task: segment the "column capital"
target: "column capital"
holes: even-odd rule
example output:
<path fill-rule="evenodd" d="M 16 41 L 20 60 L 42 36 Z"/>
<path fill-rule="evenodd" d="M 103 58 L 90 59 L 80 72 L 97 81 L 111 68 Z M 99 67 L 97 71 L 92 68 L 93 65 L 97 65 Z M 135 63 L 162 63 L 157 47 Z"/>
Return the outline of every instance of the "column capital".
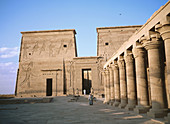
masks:
<path fill-rule="evenodd" d="M 140 57 L 144 57 L 145 53 L 144 48 L 142 45 L 138 45 L 140 46 L 135 46 L 137 47 L 133 48 L 133 52 L 134 58 Z"/>
<path fill-rule="evenodd" d="M 113 70 L 118 70 L 119 67 L 117 63 L 116 62 L 113 66 Z"/>
<path fill-rule="evenodd" d="M 110 66 L 112 69 L 113 71 L 114 69 L 114 64 L 111 64 Z"/>
<path fill-rule="evenodd" d="M 156 32 L 159 32 L 163 40 L 165 40 L 170 39 L 170 21 L 169 23 L 167 22 L 168 23 L 159 24 L 158 23 L 155 27 Z"/>
<path fill-rule="evenodd" d="M 134 54 L 131 53 L 127 53 L 129 54 L 126 54 L 124 58 L 125 58 L 125 63 L 133 63 L 133 56 L 132 55 Z"/>
<path fill-rule="evenodd" d="M 107 68 L 105 71 L 106 76 L 107 75 L 109 74 L 109 70 Z"/>
<path fill-rule="evenodd" d="M 103 70 L 100 72 L 104 75 L 105 74 L 105 70 Z"/>
<path fill-rule="evenodd" d="M 108 67 L 109 72 L 113 71 L 112 65 L 110 65 L 109 69 Z"/>
<path fill-rule="evenodd" d="M 160 37 L 161 36 L 157 33 L 150 35 L 150 38 L 146 40 L 145 38 L 142 42 L 142 43 L 145 49 L 147 50 L 154 49 L 158 49 L 159 48 L 161 43 Z"/>
<path fill-rule="evenodd" d="M 118 65 L 120 69 L 124 69 L 125 68 L 125 64 L 124 59 L 119 59 L 118 61 Z"/>

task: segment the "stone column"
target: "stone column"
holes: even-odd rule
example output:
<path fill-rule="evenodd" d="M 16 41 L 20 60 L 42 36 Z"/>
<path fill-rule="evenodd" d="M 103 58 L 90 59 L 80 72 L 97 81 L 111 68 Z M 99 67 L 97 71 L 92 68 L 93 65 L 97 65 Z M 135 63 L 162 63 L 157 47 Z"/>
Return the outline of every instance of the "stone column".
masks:
<path fill-rule="evenodd" d="M 148 52 L 149 71 L 150 76 L 151 94 L 152 108 L 147 114 L 148 116 L 153 117 L 163 117 L 167 114 L 167 110 L 165 108 L 165 102 L 163 94 L 164 94 L 163 89 L 164 91 L 162 78 L 161 71 L 160 54 L 159 49 L 161 42 L 158 38 L 158 34 L 154 34 L 150 36 L 152 38 L 150 38 L 151 40 L 143 43 L 144 46 Z"/>
<path fill-rule="evenodd" d="M 113 106 L 117 107 L 119 105 L 120 101 L 120 89 L 119 76 L 118 64 L 116 62 L 114 65 L 114 87 L 115 97 L 115 101 Z"/>
<path fill-rule="evenodd" d="M 164 41 L 165 50 L 166 60 L 167 77 L 168 90 L 167 93 L 168 91 L 168 96 L 170 99 L 170 21 L 167 21 L 165 20 L 160 22 L 162 23 L 155 26 L 156 31 L 160 33 L 161 36 Z M 170 123 L 170 113 L 168 113 L 168 120 Z"/>
<path fill-rule="evenodd" d="M 104 90 L 105 98 L 104 103 L 107 103 L 106 100 L 107 102 L 107 98 L 105 97 L 107 97 L 107 93 L 106 88 L 107 90 L 106 85 L 107 80 L 106 75 L 106 69 L 103 73 L 104 79 Z"/>
<path fill-rule="evenodd" d="M 105 71 L 106 75 L 106 103 L 109 104 L 110 100 L 110 74 L 108 69 Z"/>
<path fill-rule="evenodd" d="M 145 112 L 149 111 L 149 102 L 148 95 L 147 78 L 146 72 L 145 61 L 145 51 L 142 45 L 138 45 L 140 46 L 135 46 L 137 47 L 133 49 L 134 59 L 135 57 L 136 72 L 136 76 L 137 92 L 137 96 L 138 104 L 135 109 L 134 111 L 138 113 L 147 113 Z"/>
<path fill-rule="evenodd" d="M 113 65 L 112 63 L 110 68 L 109 66 L 110 78 L 110 101 L 111 105 L 113 105 L 114 99 L 114 84 L 112 83 L 114 83 L 113 70 Z"/>
<path fill-rule="evenodd" d="M 125 107 L 127 104 L 127 90 L 126 79 L 125 75 L 126 77 L 125 68 L 125 63 L 123 59 L 124 58 L 119 58 L 118 64 L 119 68 L 119 72 L 120 84 L 120 92 L 121 102 L 119 106 L 119 108 L 125 108 Z"/>
<path fill-rule="evenodd" d="M 125 60 L 126 66 L 126 70 L 127 86 L 128 102 L 128 103 L 125 108 L 125 109 L 129 110 L 133 110 L 135 108 L 136 104 L 136 90 L 135 81 L 134 66 L 133 57 L 131 51 L 130 53 L 126 53 Z"/>

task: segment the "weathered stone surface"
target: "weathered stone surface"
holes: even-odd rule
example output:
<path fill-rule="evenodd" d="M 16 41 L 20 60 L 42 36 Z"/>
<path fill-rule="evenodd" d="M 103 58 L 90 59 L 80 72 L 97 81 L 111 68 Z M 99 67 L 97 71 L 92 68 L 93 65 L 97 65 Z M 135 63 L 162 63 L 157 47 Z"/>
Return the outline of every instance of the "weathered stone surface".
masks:
<path fill-rule="evenodd" d="M 97 28 L 98 35 L 97 52 L 97 56 L 103 56 L 106 61 L 110 59 L 111 57 L 118 49 L 124 42 L 128 40 L 130 36 L 136 32 L 141 26 L 142 25 L 137 25 L 135 26 L 125 26 L 109 27 L 105 27 Z"/>
<path fill-rule="evenodd" d="M 55 97 L 54 96 L 54 101 L 50 103 L 45 103 L 27 104 L 23 104 L 1 105 L 0 108 L 0 123 L 3 124 L 12 124 L 10 123 L 21 124 L 25 123 L 32 124 L 36 123 L 39 124 L 66 124 L 64 123 L 73 124 L 79 123 L 82 124 L 114 124 L 112 123 L 119 124 L 133 124 L 140 123 L 153 124 L 151 123 L 157 124 L 164 123 L 165 121 L 161 119 L 154 119 L 148 118 L 145 116 L 137 115 L 133 112 L 128 112 L 122 109 L 123 110 L 116 108 L 104 104 L 99 100 L 95 101 L 93 106 L 89 106 L 87 98 L 80 98 L 80 101 L 74 102 L 66 102 L 72 97 L 59 96 Z M 6 110 L 2 110 L 2 108 L 6 108 Z"/>

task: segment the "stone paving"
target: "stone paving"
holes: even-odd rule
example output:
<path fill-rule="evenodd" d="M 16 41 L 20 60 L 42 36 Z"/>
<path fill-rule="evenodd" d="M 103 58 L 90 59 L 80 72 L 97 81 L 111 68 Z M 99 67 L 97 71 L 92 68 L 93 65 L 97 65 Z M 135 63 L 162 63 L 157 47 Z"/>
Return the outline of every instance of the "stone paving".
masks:
<path fill-rule="evenodd" d="M 127 111 L 123 109 L 114 108 L 113 106 L 103 104 L 100 100 L 95 101 L 93 106 L 89 106 L 88 103 L 87 98 L 82 97 L 76 102 L 68 102 L 71 98 L 72 97 L 60 96 L 56 96 L 58 97 L 54 97 L 53 101 L 50 103 L 42 103 L 22 104 L 18 104 L 0 105 L 0 124 L 161 124 L 165 123 L 165 122 L 164 118 L 158 119 L 152 119 L 147 117 L 146 114 L 138 115 L 136 114 L 132 111 Z"/>

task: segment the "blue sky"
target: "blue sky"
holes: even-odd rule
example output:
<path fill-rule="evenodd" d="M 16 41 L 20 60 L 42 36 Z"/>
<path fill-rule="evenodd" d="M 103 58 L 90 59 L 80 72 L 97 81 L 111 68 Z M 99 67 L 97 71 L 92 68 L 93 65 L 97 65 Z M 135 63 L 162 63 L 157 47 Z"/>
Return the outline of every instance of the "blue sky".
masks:
<path fill-rule="evenodd" d="M 19 51 L 21 39 L 21 31 L 47 30 L 64 29 L 76 29 L 77 34 L 76 36 L 77 44 L 78 56 L 97 56 L 97 37 L 96 28 L 99 27 L 131 25 L 140 25 L 144 24 L 151 15 L 169 0 L 0 0 L 0 94 L 10 94 L 14 93 L 15 89 L 16 71 L 17 73 Z"/>

